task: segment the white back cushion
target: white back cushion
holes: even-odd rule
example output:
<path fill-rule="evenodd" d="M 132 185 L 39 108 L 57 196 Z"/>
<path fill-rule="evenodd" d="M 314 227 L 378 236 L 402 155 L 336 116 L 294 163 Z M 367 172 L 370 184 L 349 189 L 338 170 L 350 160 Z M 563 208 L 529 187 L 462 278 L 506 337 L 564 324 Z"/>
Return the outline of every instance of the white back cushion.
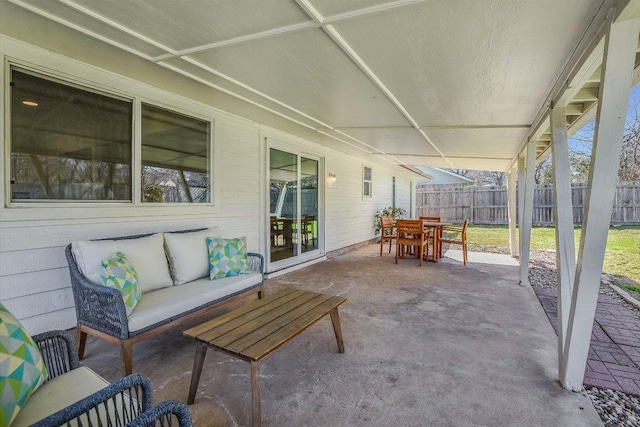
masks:
<path fill-rule="evenodd" d="M 178 285 L 198 279 L 209 275 L 209 264 L 208 249 L 206 241 L 206 237 L 217 238 L 221 237 L 220 229 L 216 226 L 208 229 L 196 232 L 180 233 L 164 233 L 167 256 L 171 267 L 171 271 L 174 279 L 174 284 Z"/>
<path fill-rule="evenodd" d="M 163 244 L 163 235 L 159 233 L 145 237 L 121 240 L 85 241 L 72 242 L 72 252 L 80 270 L 88 280 L 95 284 L 103 285 L 100 275 L 102 260 L 110 257 L 119 251 L 124 253 L 137 272 L 140 288 L 143 293 L 173 285 L 169 270 Z"/>

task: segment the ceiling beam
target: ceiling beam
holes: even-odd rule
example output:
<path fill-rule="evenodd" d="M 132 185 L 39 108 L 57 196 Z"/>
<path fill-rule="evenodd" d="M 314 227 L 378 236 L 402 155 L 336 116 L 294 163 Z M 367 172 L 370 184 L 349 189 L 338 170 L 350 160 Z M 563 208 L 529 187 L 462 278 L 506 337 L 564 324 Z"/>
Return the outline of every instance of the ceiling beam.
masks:
<path fill-rule="evenodd" d="M 598 100 L 598 87 L 592 87 L 590 88 L 583 88 L 579 90 L 576 94 L 571 100 L 571 102 L 592 102 Z"/>
<path fill-rule="evenodd" d="M 30 4 L 20 0 L 6 0 L 16 5 L 32 12 L 45 18 L 63 25 L 74 30 L 111 45 L 133 54 L 148 60 L 152 60 L 152 57 L 137 50 L 90 30 L 50 13 Z"/>
<path fill-rule="evenodd" d="M 518 124 L 510 125 L 497 124 L 493 125 L 428 125 L 420 126 L 420 129 L 477 129 L 529 129 L 531 126 L 531 124 Z"/>
<path fill-rule="evenodd" d="M 152 61 L 156 62 L 197 53 L 240 44 L 285 34 L 293 33 L 319 27 L 320 26 L 311 21 L 299 23 L 277 28 L 241 36 L 217 42 L 194 47 L 161 55 L 153 58 Z"/>
<path fill-rule="evenodd" d="M 192 54 L 245 43 L 280 35 L 293 33 L 315 28 L 320 28 L 330 24 L 383 12 L 394 9 L 423 2 L 428 0 L 400 0 L 385 4 L 368 7 L 327 17 L 323 17 L 309 2 L 296 0 L 296 2 L 312 20 L 276 28 L 203 45 L 177 51 L 172 51 L 156 57 L 151 60 L 155 62 L 166 60 L 171 58 L 180 57 Z"/>
<path fill-rule="evenodd" d="M 508 157 L 484 157 L 480 156 L 476 157 L 462 156 L 451 155 L 446 158 L 455 159 L 467 159 L 471 158 L 475 160 L 493 160 L 506 161 L 511 159 Z M 431 158 L 440 159 L 441 157 L 433 155 L 425 154 L 403 153 L 387 153 L 384 155 L 391 156 L 407 157 L 426 158 Z M 451 167 L 454 169 L 456 167 Z"/>
<path fill-rule="evenodd" d="M 529 124 L 523 124 L 507 125 L 498 124 L 494 125 L 420 125 L 419 128 L 424 130 L 433 129 L 527 129 L 532 126 Z M 339 126 L 334 128 L 334 130 L 367 130 L 390 129 L 396 129 L 400 130 L 405 129 L 416 129 L 412 126 Z"/>

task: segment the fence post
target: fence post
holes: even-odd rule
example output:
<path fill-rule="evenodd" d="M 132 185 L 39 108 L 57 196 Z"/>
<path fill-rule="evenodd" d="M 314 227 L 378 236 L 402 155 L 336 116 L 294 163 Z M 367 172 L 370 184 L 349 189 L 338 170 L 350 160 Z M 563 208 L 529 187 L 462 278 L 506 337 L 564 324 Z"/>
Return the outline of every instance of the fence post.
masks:
<path fill-rule="evenodd" d="M 471 224 L 474 224 L 474 220 L 475 214 L 474 209 L 475 211 L 474 196 L 474 192 L 475 194 L 474 188 L 472 185 L 471 190 L 471 196 L 470 209 L 471 207 L 470 220 Z"/>

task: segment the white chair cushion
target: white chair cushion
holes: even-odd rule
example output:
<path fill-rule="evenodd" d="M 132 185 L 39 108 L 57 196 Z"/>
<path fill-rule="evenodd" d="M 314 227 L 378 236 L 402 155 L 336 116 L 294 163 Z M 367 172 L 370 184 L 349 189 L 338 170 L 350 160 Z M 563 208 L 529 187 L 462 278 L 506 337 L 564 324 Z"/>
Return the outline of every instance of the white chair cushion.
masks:
<path fill-rule="evenodd" d="M 48 416 L 61 410 L 98 391 L 109 385 L 109 383 L 90 369 L 84 366 L 68 372 L 42 385 L 29 399 L 14 421 L 11 425 L 13 427 L 26 427 Z"/>
<path fill-rule="evenodd" d="M 132 333 L 164 320 L 183 313 L 200 306 L 209 301 L 215 300 L 240 291 L 252 285 L 259 284 L 262 280 L 262 275 L 258 273 L 252 273 L 228 277 L 211 281 L 208 277 L 195 280 L 186 284 L 161 289 L 144 295 L 129 318 L 129 329 Z"/>
<path fill-rule="evenodd" d="M 80 270 L 88 280 L 97 285 L 102 285 L 103 283 L 100 277 L 102 260 L 112 257 L 118 251 L 124 253 L 137 272 L 140 288 L 143 293 L 173 285 L 164 249 L 164 242 L 163 235 L 159 233 L 144 237 L 134 239 L 91 241 L 78 241 L 72 243 L 72 252 Z"/>
<path fill-rule="evenodd" d="M 165 244 L 167 255 L 171 268 L 174 284 L 178 285 L 198 279 L 209 275 L 209 265 L 208 250 L 206 238 L 220 238 L 220 230 L 217 226 L 208 229 L 196 232 L 180 233 L 164 233 Z"/>

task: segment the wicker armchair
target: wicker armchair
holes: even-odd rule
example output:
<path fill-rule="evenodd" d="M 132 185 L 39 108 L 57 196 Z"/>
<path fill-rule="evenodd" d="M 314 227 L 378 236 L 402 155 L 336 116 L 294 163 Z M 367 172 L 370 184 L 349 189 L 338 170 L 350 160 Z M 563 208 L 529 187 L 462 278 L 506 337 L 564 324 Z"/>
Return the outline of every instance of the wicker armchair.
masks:
<path fill-rule="evenodd" d="M 72 335 L 64 331 L 50 331 L 33 336 L 33 338 L 39 348 L 46 366 L 48 374 L 46 381 L 47 382 L 80 366 L 75 341 Z"/>
<path fill-rule="evenodd" d="M 138 427 L 155 426 L 169 426 L 192 427 L 192 423 L 188 408 L 183 403 L 175 401 L 166 401 L 152 408 L 152 389 L 150 379 L 138 374 L 132 374 L 34 423 L 31 427 L 80 426 L 93 426 L 93 425 Z M 40 349 L 49 374 L 46 383 L 50 381 L 80 367 L 74 339 L 72 335 L 64 331 L 51 331 L 32 337 Z"/>
<path fill-rule="evenodd" d="M 167 426 L 192 427 L 193 425 L 188 408 L 184 403 L 173 400 L 168 400 L 157 405 L 147 411 L 125 426 L 128 427 L 144 427 Z"/>

